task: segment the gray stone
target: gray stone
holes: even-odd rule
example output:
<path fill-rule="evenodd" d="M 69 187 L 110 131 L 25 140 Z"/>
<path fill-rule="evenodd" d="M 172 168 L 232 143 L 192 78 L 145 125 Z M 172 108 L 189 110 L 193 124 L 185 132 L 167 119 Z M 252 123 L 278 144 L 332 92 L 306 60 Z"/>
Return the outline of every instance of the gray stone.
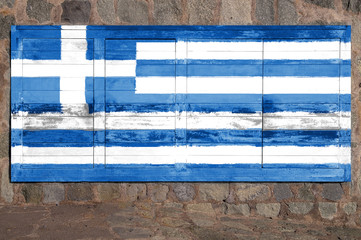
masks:
<path fill-rule="evenodd" d="M 75 24 L 86 24 L 89 22 L 91 6 L 90 2 L 87 0 L 78 0 L 76 1 L 66 1 L 61 4 L 63 11 L 61 18 L 61 21 L 66 23 Z"/>
<path fill-rule="evenodd" d="M 223 0 L 222 3 L 221 10 L 220 23 L 223 24 L 244 24 L 242 25 L 251 24 L 252 22 L 251 16 L 252 8 L 252 0 L 245 0 L 241 1 L 237 0 Z"/>
<path fill-rule="evenodd" d="M 100 200 L 103 201 L 109 201 L 120 198 L 120 189 L 119 184 L 115 183 L 102 183 L 97 185 L 97 188 Z"/>
<path fill-rule="evenodd" d="M 356 212 L 357 208 L 357 203 L 355 202 L 348 202 L 350 203 L 346 203 L 343 207 L 344 212 L 348 215 L 350 215 Z"/>
<path fill-rule="evenodd" d="M 313 185 L 309 184 L 303 184 L 305 185 L 301 187 L 298 191 L 297 198 L 302 199 L 300 200 L 312 201 L 316 198 L 315 197 L 313 193 L 312 194 L 311 186 Z"/>
<path fill-rule="evenodd" d="M 92 200 L 93 196 L 93 193 L 91 185 L 88 183 L 72 183 L 74 184 L 70 184 L 67 190 L 67 194 L 68 200 L 73 201 L 88 201 Z"/>
<path fill-rule="evenodd" d="M 256 204 L 256 208 L 257 214 L 267 217 L 277 217 L 280 211 L 280 207 L 281 207 L 280 203 L 258 203 L 260 204 Z"/>
<path fill-rule="evenodd" d="M 336 201 L 341 199 L 344 193 L 342 188 L 340 184 L 338 183 L 325 183 L 327 184 L 323 184 L 323 188 L 322 197 L 329 200 Z"/>
<path fill-rule="evenodd" d="M 32 203 L 37 204 L 41 203 L 43 192 L 42 188 L 40 184 L 34 184 L 30 183 L 32 184 L 24 184 L 22 188 L 22 193 L 27 203 Z"/>
<path fill-rule="evenodd" d="M 278 15 L 279 23 L 282 25 L 294 25 L 298 23 L 298 17 L 294 3 L 294 0 L 278 0 Z"/>
<path fill-rule="evenodd" d="M 10 203 L 14 200 L 13 199 L 14 194 L 12 184 L 10 183 L 9 172 L 9 165 L 7 164 L 4 166 L 3 167 L 1 175 L 1 187 L 0 189 L 1 193 L 1 197 L 6 201 L 4 202 Z"/>
<path fill-rule="evenodd" d="M 9 157 L 9 133 L 7 132 L 0 132 L 0 158 L 5 158 Z"/>
<path fill-rule="evenodd" d="M 260 23 L 266 25 L 270 25 L 274 23 L 274 1 L 272 0 L 256 0 L 256 12 L 255 10 L 256 17 Z"/>
<path fill-rule="evenodd" d="M 0 8 L 5 7 L 9 7 L 9 8 L 13 7 L 15 0 L 1 0 L 0 3 Z"/>
<path fill-rule="evenodd" d="M 182 202 L 190 201 L 194 199 L 195 195 L 195 191 L 193 185 L 189 183 L 177 183 L 173 185 L 173 190 L 178 200 Z"/>
<path fill-rule="evenodd" d="M 220 201 L 224 201 L 229 195 L 229 184 L 227 183 L 201 183 L 199 186 L 199 196 L 201 200 L 206 201 L 211 200 Z"/>
<path fill-rule="evenodd" d="M 237 196 L 240 201 L 254 200 L 258 200 L 261 201 L 269 199 L 271 196 L 271 192 L 268 186 L 267 185 L 259 184 L 236 184 L 236 187 L 235 192 Z"/>
<path fill-rule="evenodd" d="M 189 24 L 193 24 L 204 25 L 214 24 L 214 9 L 216 8 L 217 4 L 216 0 L 188 0 L 187 3 L 188 3 L 189 23 Z"/>
<path fill-rule="evenodd" d="M 140 238 L 148 239 L 152 236 L 153 232 L 148 229 L 137 227 L 114 227 L 113 230 L 121 239 L 142 239 Z"/>
<path fill-rule="evenodd" d="M 37 20 L 40 23 L 48 21 L 50 21 L 50 12 L 54 5 L 45 1 L 46 0 L 28 0 L 27 3 L 26 11 L 29 18 L 33 18 Z"/>
<path fill-rule="evenodd" d="M 126 188 L 126 192 L 127 196 L 130 201 L 134 201 L 144 199 L 146 198 L 146 185 L 144 184 L 130 183 L 132 184 L 127 184 Z"/>
<path fill-rule="evenodd" d="M 278 183 L 280 184 L 275 184 L 273 192 L 275 197 L 277 201 L 282 201 L 280 200 L 287 199 L 293 197 L 293 195 L 290 189 L 288 184 L 282 183 Z"/>
<path fill-rule="evenodd" d="M 324 8 L 330 8 L 334 9 L 335 7 L 334 0 L 305 0 L 305 2 L 307 2 Z"/>
<path fill-rule="evenodd" d="M 309 213 L 312 209 L 314 205 L 313 203 L 307 202 L 293 202 L 288 204 L 290 212 L 296 214 L 301 214 L 303 215 Z"/>
<path fill-rule="evenodd" d="M 10 38 L 10 31 L 11 25 L 15 25 L 15 20 L 14 16 L 8 15 L 9 16 L 4 16 L 0 14 L 0 39 L 6 38 Z"/>
<path fill-rule="evenodd" d="M 167 195 L 169 191 L 169 187 L 167 185 L 159 184 L 150 184 L 148 190 L 149 195 L 152 201 L 157 202 L 162 202 L 166 200 L 167 199 Z"/>
<path fill-rule="evenodd" d="M 321 217 L 330 220 L 332 220 L 335 216 L 337 212 L 337 203 L 325 202 L 319 202 L 318 205 L 320 206 L 318 206 Z"/>
<path fill-rule="evenodd" d="M 224 213 L 228 215 L 238 215 L 249 216 L 250 214 L 250 206 L 249 208 L 248 204 L 241 204 L 235 205 L 237 204 L 231 204 L 225 203 L 225 209 Z"/>
<path fill-rule="evenodd" d="M 361 0 L 342 0 L 343 8 L 347 11 L 351 11 L 355 13 L 360 13 L 361 11 Z"/>
<path fill-rule="evenodd" d="M 197 204 L 188 204 L 186 207 L 186 211 L 187 215 L 192 221 L 195 225 L 202 227 L 210 227 L 214 225 L 216 221 L 216 215 L 210 203 L 199 203 Z"/>
<path fill-rule="evenodd" d="M 108 0 L 98 0 L 97 5 L 97 9 L 98 13 L 102 20 L 106 22 L 107 23 L 113 24 L 116 23 L 116 17 L 115 10 L 114 1 Z"/>
<path fill-rule="evenodd" d="M 164 24 L 171 25 L 179 23 L 182 17 L 182 1 L 180 0 L 154 0 L 154 19 L 156 24 Z"/>
<path fill-rule="evenodd" d="M 147 2 L 146 2 L 142 0 L 118 0 L 117 11 L 120 21 L 131 24 L 140 25 L 148 24 L 148 7 Z"/>
<path fill-rule="evenodd" d="M 55 203 L 57 204 L 64 200 L 65 194 L 64 185 L 59 183 L 47 183 L 49 184 L 44 184 L 43 189 L 44 193 L 44 197 L 43 202 L 46 203 Z"/>

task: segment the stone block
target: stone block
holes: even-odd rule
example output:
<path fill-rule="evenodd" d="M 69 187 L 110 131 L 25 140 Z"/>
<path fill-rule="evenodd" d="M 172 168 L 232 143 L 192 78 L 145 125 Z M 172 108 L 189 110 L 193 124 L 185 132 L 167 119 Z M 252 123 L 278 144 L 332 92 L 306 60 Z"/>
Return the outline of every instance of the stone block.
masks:
<path fill-rule="evenodd" d="M 146 1 L 142 0 L 118 0 L 117 5 L 117 14 L 120 20 L 121 21 L 130 24 L 141 25 L 148 24 L 148 5 Z"/>
<path fill-rule="evenodd" d="M 314 205 L 313 203 L 309 202 L 291 202 L 293 203 L 288 203 L 289 209 L 291 213 L 298 214 L 303 214 L 301 215 L 307 214 L 311 211 Z"/>
<path fill-rule="evenodd" d="M 97 3 L 97 10 L 99 15 L 104 22 L 112 24 L 116 23 L 116 17 L 115 10 L 114 1 L 110 0 L 98 0 Z"/>
<path fill-rule="evenodd" d="M 179 201 L 184 202 L 193 200 L 195 196 L 195 191 L 193 185 L 189 183 L 175 183 L 173 186 L 173 191 Z"/>
<path fill-rule="evenodd" d="M 186 210 L 187 216 L 191 219 L 194 224 L 200 227 L 210 227 L 214 225 L 216 221 L 216 215 L 210 203 L 198 203 L 196 204 L 189 204 L 186 206 Z"/>
<path fill-rule="evenodd" d="M 237 24 L 244 25 L 248 24 L 252 24 L 251 14 L 252 10 L 252 0 L 245 0 L 241 1 L 237 0 L 223 0 L 222 3 L 221 9 L 220 24 L 231 24 L 229 25 Z"/>
<path fill-rule="evenodd" d="M 224 208 L 225 206 L 224 211 L 225 209 L 224 213 L 228 215 L 238 215 L 249 216 L 250 214 L 250 208 L 248 204 L 231 204 L 225 203 Z"/>
<path fill-rule="evenodd" d="M 21 190 L 25 200 L 28 203 L 38 204 L 42 202 L 41 201 L 43 196 L 43 190 L 41 185 L 39 184 L 38 184 L 27 183 L 23 185 L 22 190 Z"/>
<path fill-rule="evenodd" d="M 114 227 L 113 230 L 121 239 L 149 239 L 153 234 L 153 232 L 149 229 L 137 227 Z"/>
<path fill-rule="evenodd" d="M 120 193 L 120 189 L 119 184 L 115 183 L 102 183 L 97 185 L 97 188 L 100 200 L 103 201 L 110 201 L 115 199 L 119 199 L 121 194 Z"/>
<path fill-rule="evenodd" d="M 274 0 L 256 0 L 256 7 L 255 14 L 258 21 L 262 24 L 266 25 L 270 25 L 274 24 Z"/>
<path fill-rule="evenodd" d="M 329 200 L 336 201 L 341 199 L 344 193 L 344 192 L 340 184 L 338 183 L 325 183 L 327 184 L 323 184 L 323 186 L 322 197 Z"/>
<path fill-rule="evenodd" d="M 14 16 L 9 15 L 7 16 L 3 16 L 1 13 L 0 16 L 0 39 L 6 38 L 10 38 L 10 33 L 11 25 L 15 25 L 15 20 Z"/>
<path fill-rule="evenodd" d="M 90 2 L 87 0 L 82 0 L 72 1 L 66 0 L 68 1 L 65 1 L 61 4 L 63 11 L 61 18 L 61 21 L 66 23 L 75 24 L 86 24 L 89 22 L 91 6 Z"/>
<path fill-rule="evenodd" d="M 215 0 L 188 0 L 187 3 L 188 3 L 187 8 L 188 6 L 189 20 L 189 24 L 194 25 L 207 25 L 214 24 L 214 20 L 215 16 L 214 16 L 216 5 L 217 7 L 217 1 Z"/>
<path fill-rule="evenodd" d="M 88 183 L 72 183 L 74 184 L 70 184 L 67 190 L 67 196 L 68 200 L 73 201 L 89 201 L 93 199 L 93 193 L 91 185 Z"/>
<path fill-rule="evenodd" d="M 269 199 L 271 196 L 271 192 L 268 186 L 263 184 L 248 184 L 238 183 L 240 184 L 236 184 L 235 191 L 235 193 L 240 201 L 254 200 L 258 200 L 261 201 Z"/>
<path fill-rule="evenodd" d="M 8 158 L 9 156 L 9 132 L 0 132 L 0 158 Z"/>
<path fill-rule="evenodd" d="M 131 183 L 126 185 L 126 193 L 127 197 L 130 201 L 134 201 L 144 199 L 146 198 L 146 185 L 144 184 Z"/>
<path fill-rule="evenodd" d="M 5 7 L 7 7 L 12 8 L 14 4 L 15 0 L 1 0 L 0 3 L 0 8 Z"/>
<path fill-rule="evenodd" d="M 9 166 L 7 162 L 5 165 L 3 165 L 1 173 L 1 182 L 0 189 L 1 197 L 6 201 L 4 202 L 10 203 L 13 201 L 14 193 L 12 184 L 10 183 L 9 170 Z"/>
<path fill-rule="evenodd" d="M 200 184 L 199 185 L 199 196 L 200 200 L 205 201 L 211 200 L 220 201 L 224 201 L 229 195 L 229 184 L 227 183 L 202 183 Z"/>
<path fill-rule="evenodd" d="M 169 191 L 169 187 L 167 185 L 161 184 L 149 184 L 148 187 L 148 191 L 149 197 L 150 197 L 152 201 L 157 202 L 162 202 L 166 200 Z"/>
<path fill-rule="evenodd" d="M 50 13 L 54 5 L 44 0 L 28 0 L 27 3 L 26 12 L 29 18 L 31 18 L 35 19 L 40 23 L 47 22 L 45 21 L 50 21 Z"/>
<path fill-rule="evenodd" d="M 275 197 L 277 201 L 282 201 L 284 199 L 288 199 L 293 197 L 293 195 L 290 189 L 288 184 L 283 183 L 279 183 L 274 185 L 274 188 L 273 192 Z"/>
<path fill-rule="evenodd" d="M 280 211 L 280 207 L 281 207 L 280 203 L 258 203 L 260 204 L 256 204 L 256 208 L 257 214 L 262 215 L 260 216 L 271 217 L 277 217 Z"/>
<path fill-rule="evenodd" d="M 319 202 L 318 205 L 319 205 L 318 207 L 321 217 L 325 219 L 332 220 L 335 216 L 337 212 L 337 203 L 325 202 Z"/>
<path fill-rule="evenodd" d="M 156 24 L 174 25 L 179 23 L 182 17 L 182 1 L 180 0 L 154 0 L 154 20 Z"/>
<path fill-rule="evenodd" d="M 46 203 L 55 203 L 57 204 L 64 200 L 65 196 L 65 194 L 64 185 L 59 183 L 46 183 L 48 184 L 44 184 L 43 189 L 44 193 L 44 197 L 43 202 Z"/>
<path fill-rule="evenodd" d="M 357 203 L 355 202 L 351 202 L 344 204 L 343 207 L 344 212 L 348 215 L 351 215 L 355 213 L 357 209 Z"/>
<path fill-rule="evenodd" d="M 360 13 L 361 11 L 361 0 L 342 0 L 343 8 L 347 11 L 351 11 L 355 13 Z"/>
<path fill-rule="evenodd" d="M 306 0 L 304 1 L 321 7 L 326 8 L 334 9 L 335 7 L 334 0 Z"/>
<path fill-rule="evenodd" d="M 309 184 L 303 184 L 305 185 L 301 187 L 298 191 L 297 198 L 301 199 L 302 200 L 308 201 L 312 201 L 316 198 L 315 197 L 312 191 L 311 186 L 313 185 Z"/>
<path fill-rule="evenodd" d="M 282 25 L 294 25 L 298 23 L 298 16 L 294 2 L 294 0 L 278 0 L 278 15 L 279 23 Z"/>

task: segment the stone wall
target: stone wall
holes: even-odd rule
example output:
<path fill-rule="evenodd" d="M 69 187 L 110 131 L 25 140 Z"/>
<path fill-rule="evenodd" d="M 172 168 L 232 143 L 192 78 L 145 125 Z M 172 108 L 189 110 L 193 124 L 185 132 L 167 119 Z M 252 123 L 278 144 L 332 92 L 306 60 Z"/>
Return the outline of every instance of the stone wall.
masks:
<path fill-rule="evenodd" d="M 181 209 L 185 217 L 200 226 L 212 224 L 215 218 L 226 215 L 263 216 L 268 218 L 289 219 L 300 219 L 314 221 L 332 221 L 336 224 L 361 225 L 361 205 L 360 130 L 361 96 L 359 92 L 361 85 L 361 0 L 79 0 L 75 1 L 59 0 L 0 0 L 0 173 L 0 205 L 22 205 L 77 204 L 107 202 L 114 202 L 118 204 L 132 204 L 143 206 L 147 211 L 147 206 L 166 209 L 171 208 Z M 246 25 L 250 24 L 269 25 L 286 24 L 290 25 L 303 24 L 345 24 L 352 25 L 352 183 L 265 183 L 126 183 L 46 183 L 14 184 L 9 182 L 9 105 L 10 73 L 9 50 L 10 44 L 9 33 L 11 24 L 94 24 L 134 25 L 141 24 L 233 24 Z M 172 217 L 163 219 L 168 224 L 172 224 Z"/>

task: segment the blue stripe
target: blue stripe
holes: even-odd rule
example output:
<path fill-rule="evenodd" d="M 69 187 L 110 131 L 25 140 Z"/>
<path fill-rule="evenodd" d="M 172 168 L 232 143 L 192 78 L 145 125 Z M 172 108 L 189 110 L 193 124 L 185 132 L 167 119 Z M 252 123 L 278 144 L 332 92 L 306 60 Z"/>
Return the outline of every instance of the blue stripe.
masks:
<path fill-rule="evenodd" d="M 301 112 L 320 113 L 334 113 L 339 111 L 339 105 L 337 104 L 263 104 L 263 112 L 265 113 L 286 112 Z M 343 111 L 349 111 L 346 106 L 344 109 L 343 107 Z"/>
<path fill-rule="evenodd" d="M 22 59 L 39 60 L 60 60 L 61 58 L 61 52 L 59 48 L 59 51 L 27 51 L 21 52 L 22 56 Z"/>
<path fill-rule="evenodd" d="M 283 77 L 289 76 L 312 77 L 341 77 L 349 77 L 350 73 L 347 71 L 341 71 L 340 75 L 340 67 L 338 64 L 330 65 L 287 65 L 283 64 L 281 65 L 264 65 L 264 76 L 274 77 L 275 76 L 285 76 Z"/>
<path fill-rule="evenodd" d="M 22 93 L 23 99 L 23 103 L 42 103 L 59 104 L 60 102 L 60 91 L 23 91 Z"/>
<path fill-rule="evenodd" d="M 298 104 L 315 104 L 313 103 L 321 104 L 319 103 L 326 104 L 337 104 L 339 103 L 339 99 L 340 97 L 340 102 L 345 103 L 350 103 L 350 99 L 351 95 L 349 94 L 264 94 L 263 97 L 263 103 L 270 104 L 276 104 L 274 103 L 285 104 L 291 103 Z"/>
<path fill-rule="evenodd" d="M 84 181 L 107 182 L 118 181 L 137 182 L 150 181 L 154 182 L 175 181 L 188 181 L 193 182 L 212 181 L 253 182 L 257 181 L 270 182 L 332 182 L 351 181 L 350 173 L 352 167 L 348 164 L 340 165 L 339 169 L 327 168 L 317 168 L 317 165 L 308 165 L 304 168 L 292 167 L 280 170 L 276 168 L 261 168 L 259 163 L 254 165 L 246 164 L 216 165 L 210 164 L 181 164 L 167 165 L 134 164 L 130 165 L 114 165 L 110 166 L 87 164 L 89 165 L 71 165 L 67 164 L 57 165 L 29 165 L 25 168 L 19 164 L 11 164 L 11 182 L 37 182 L 41 181 L 54 182 L 79 182 Z"/>
<path fill-rule="evenodd" d="M 38 114 L 52 112 L 62 112 L 62 105 L 60 104 L 12 104 L 12 113 L 16 113 L 20 111 L 28 112 L 30 114 Z"/>
<path fill-rule="evenodd" d="M 24 77 L 22 78 L 23 90 L 26 91 L 59 91 L 60 89 L 60 77 Z"/>

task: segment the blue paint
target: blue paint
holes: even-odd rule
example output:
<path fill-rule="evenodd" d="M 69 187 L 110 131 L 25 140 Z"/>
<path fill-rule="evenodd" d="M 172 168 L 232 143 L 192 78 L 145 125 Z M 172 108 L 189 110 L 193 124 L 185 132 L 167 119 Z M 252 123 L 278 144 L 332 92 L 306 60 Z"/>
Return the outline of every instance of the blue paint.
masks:
<path fill-rule="evenodd" d="M 25 145 L 28 143 L 80 143 L 84 143 L 88 144 L 93 141 L 93 131 L 77 130 L 22 130 L 18 130 L 22 132 L 22 136 L 23 144 Z M 14 135 L 14 137 L 18 137 L 20 135 Z M 12 137 L 13 135 L 13 129 L 12 131 Z"/>
<path fill-rule="evenodd" d="M 23 99 L 23 103 L 27 104 L 38 103 L 45 104 L 43 103 L 55 104 L 59 104 L 60 102 L 60 91 L 23 91 L 22 93 Z"/>
<path fill-rule="evenodd" d="M 300 112 L 319 113 L 335 113 L 339 112 L 339 105 L 337 104 L 285 104 L 281 104 L 275 103 L 277 104 L 263 104 L 263 113 L 267 113 L 286 112 Z M 343 111 L 349 111 L 347 107 L 348 106 L 342 105 L 344 106 Z"/>
<path fill-rule="evenodd" d="M 264 76 L 274 77 L 279 76 L 284 77 L 288 76 L 311 77 L 340 77 L 340 67 L 338 64 L 330 65 L 293 65 L 291 64 L 286 66 L 284 65 L 264 65 Z M 341 77 L 348 77 L 351 75 L 346 72 L 341 71 Z"/>
<path fill-rule="evenodd" d="M 351 98 L 350 100 L 351 95 L 349 94 L 264 94 L 263 97 L 263 103 L 268 104 L 277 104 L 275 103 L 284 104 L 292 103 L 295 104 L 338 104 L 340 99 L 342 103 L 350 103 Z"/>
<path fill-rule="evenodd" d="M 337 169 L 321 168 L 313 168 L 313 164 L 303 168 L 293 167 L 280 169 L 275 167 L 271 168 L 261 168 L 259 163 L 253 166 L 238 164 L 223 165 L 201 164 L 190 164 L 178 163 L 180 164 L 156 165 L 144 164 L 122 165 L 115 165 L 104 167 L 104 165 L 62 165 L 58 166 L 50 165 L 42 165 L 43 167 L 29 165 L 25 168 L 19 164 L 11 164 L 11 182 L 37 182 L 41 181 L 52 182 L 80 182 L 84 181 L 95 182 L 110 182 L 114 181 L 139 182 L 149 181 L 153 182 L 172 181 L 199 182 L 208 181 L 222 182 L 226 181 L 237 182 L 241 181 L 248 182 L 262 181 L 265 182 L 336 182 L 351 181 L 350 176 L 351 168 L 350 164 L 342 165 Z"/>
<path fill-rule="evenodd" d="M 22 89 L 25 91 L 59 91 L 60 89 L 60 77 L 23 77 L 22 84 L 23 84 Z"/>

